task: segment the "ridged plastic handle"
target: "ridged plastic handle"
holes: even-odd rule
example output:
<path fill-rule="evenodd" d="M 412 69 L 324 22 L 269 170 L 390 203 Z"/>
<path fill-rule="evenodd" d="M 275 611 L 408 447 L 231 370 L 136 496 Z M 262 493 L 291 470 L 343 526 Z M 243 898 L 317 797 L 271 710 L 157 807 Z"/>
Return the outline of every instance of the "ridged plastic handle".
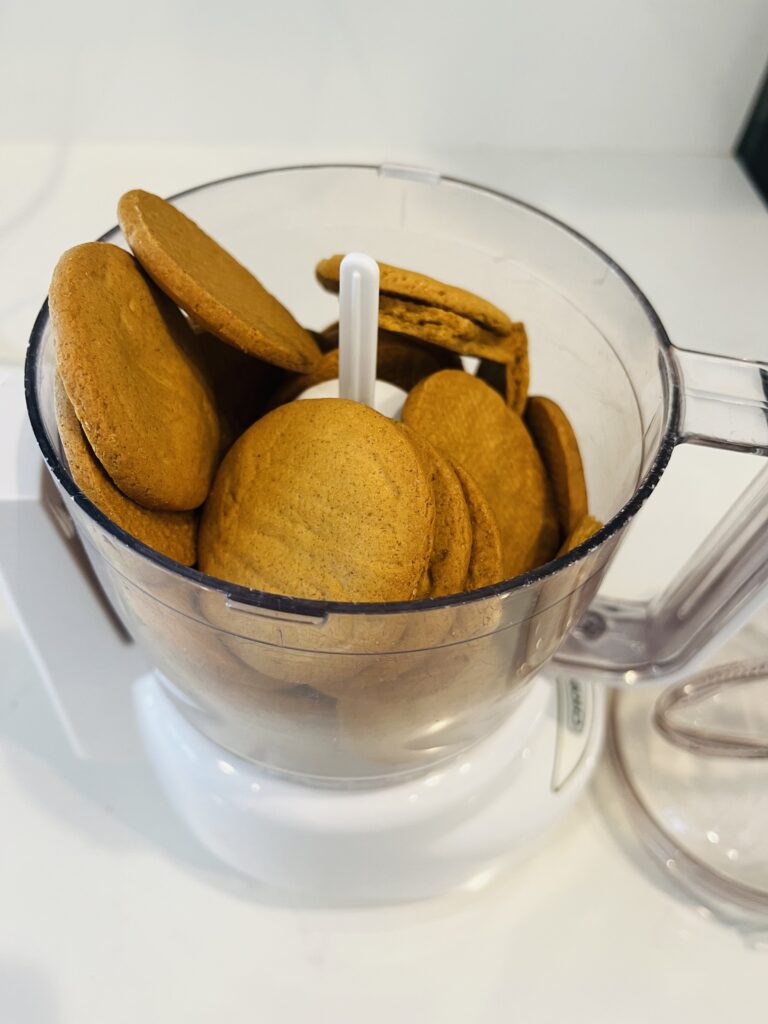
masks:
<path fill-rule="evenodd" d="M 592 680 L 621 685 L 678 679 L 697 660 L 738 630 L 768 594 L 768 466 L 758 474 L 673 581 L 660 595 L 648 602 L 616 601 L 597 598 L 556 657 L 561 665 Z M 768 365 L 675 349 L 674 354 L 683 384 L 681 424 L 676 442 L 768 456 Z"/>

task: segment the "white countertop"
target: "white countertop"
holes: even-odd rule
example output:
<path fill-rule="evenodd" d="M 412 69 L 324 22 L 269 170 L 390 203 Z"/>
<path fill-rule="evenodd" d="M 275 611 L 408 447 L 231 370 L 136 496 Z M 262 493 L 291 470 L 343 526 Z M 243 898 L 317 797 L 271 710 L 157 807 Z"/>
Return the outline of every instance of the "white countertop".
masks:
<path fill-rule="evenodd" d="M 218 867 L 174 818 L 145 767 L 89 765 L 73 757 L 9 613 L 0 607 L 0 804 L 4 817 L 0 854 L 0 1020 L 5 1024 L 133 1024 L 139 1022 L 339 1021 L 554 1022 L 720 1022 L 740 1006 L 764 1002 L 767 957 L 671 888 L 647 860 L 636 839 L 622 830 L 604 786 L 599 784 L 541 849 L 480 892 L 388 909 L 345 911 L 293 906 Z M 734 161 L 716 158 L 525 155 L 445 150 L 418 161 L 501 188 L 559 215 L 590 236 L 623 264 L 653 301 L 674 340 L 685 347 L 768 358 L 768 217 Z M 17 362 L 56 257 L 64 247 L 98 234 L 114 220 L 114 200 L 125 188 L 140 186 L 166 193 L 238 170 L 292 161 L 293 153 L 248 149 L 20 146 L 5 149 L 0 170 L 0 359 Z M 663 583 L 755 469 L 756 460 L 690 449 L 679 452 L 613 573 L 612 589 L 642 597 Z M 312 158 L 373 159 L 374 153 L 317 153 Z"/>

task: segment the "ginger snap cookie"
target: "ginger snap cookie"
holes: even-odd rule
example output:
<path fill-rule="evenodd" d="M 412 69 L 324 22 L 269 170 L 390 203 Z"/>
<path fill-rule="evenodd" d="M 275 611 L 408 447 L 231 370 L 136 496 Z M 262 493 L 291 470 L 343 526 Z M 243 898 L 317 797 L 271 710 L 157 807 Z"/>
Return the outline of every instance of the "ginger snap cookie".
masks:
<path fill-rule="evenodd" d="M 402 336 L 380 329 L 377 352 L 377 377 L 408 391 L 421 379 L 444 368 L 461 368 L 460 358 L 453 353 L 435 346 L 424 346 Z M 276 391 L 270 403 L 270 408 L 293 400 L 309 388 L 323 382 L 339 378 L 339 351 L 338 347 L 324 353 L 317 365 L 310 373 L 291 377 Z"/>
<path fill-rule="evenodd" d="M 524 415 L 528 394 L 530 370 L 527 341 L 518 344 L 508 363 L 502 363 L 486 358 L 482 358 L 475 375 L 495 389 L 505 400 L 507 405 L 520 416 Z"/>
<path fill-rule="evenodd" d="M 560 556 L 566 554 L 587 540 L 603 527 L 603 523 L 591 515 L 585 515 L 567 538 L 558 552 Z"/>
<path fill-rule="evenodd" d="M 276 298 L 240 263 L 180 210 L 159 197 L 142 190 L 134 190 L 124 194 L 117 205 L 120 225 L 134 254 L 159 287 L 199 324 L 221 339 L 270 363 L 295 372 L 309 372 L 319 359 L 320 351 L 314 339 Z"/>
<path fill-rule="evenodd" d="M 59 371 L 65 388 L 94 453 L 118 488 L 127 496 L 147 508 L 181 511 L 199 507 L 207 496 L 219 456 L 220 424 L 210 389 L 195 358 L 190 353 L 193 337 L 179 310 L 148 280 L 130 253 L 110 244 L 95 242 L 76 246 L 61 257 L 54 271 L 49 298 Z"/>
<path fill-rule="evenodd" d="M 339 322 L 335 321 L 319 331 L 313 330 L 309 331 L 323 354 L 338 347 L 339 339 Z"/>
<path fill-rule="evenodd" d="M 523 325 L 511 321 L 509 317 L 490 303 L 466 290 L 437 281 L 425 275 L 380 263 L 379 323 L 381 328 L 451 350 L 460 354 L 490 359 L 506 364 L 518 362 L 521 348 L 527 353 L 527 341 Z M 342 256 L 337 255 L 321 261 L 316 268 L 317 279 L 327 290 L 338 291 Z"/>
<path fill-rule="evenodd" d="M 386 329 L 406 334 L 437 344 L 468 343 L 485 339 L 492 345 L 498 344 L 499 337 L 465 317 L 447 310 L 411 302 L 381 294 L 379 306 L 379 324 Z"/>
<path fill-rule="evenodd" d="M 507 578 L 529 570 L 550 559 L 558 549 L 559 527 L 551 487 L 540 457 L 522 421 L 488 385 L 467 373 L 459 371 L 442 371 L 421 381 L 410 393 L 405 403 L 402 416 L 404 423 L 423 435 L 454 462 L 472 474 L 496 517 L 502 542 L 504 572 Z"/>
<path fill-rule="evenodd" d="M 379 262 L 380 291 L 383 295 L 414 302 L 455 313 L 476 323 L 494 333 L 503 336 L 511 331 L 512 323 L 508 316 L 491 303 L 462 288 L 444 283 L 418 272 L 396 267 Z M 316 274 L 322 286 L 331 291 L 339 291 L 340 269 L 344 255 L 335 255 L 319 262 L 316 268 Z"/>
<path fill-rule="evenodd" d="M 390 666 L 383 668 L 378 684 L 369 682 L 356 692 L 350 688 L 338 701 L 339 742 L 358 755 L 374 761 L 401 763 L 433 760 L 436 753 L 449 755 L 466 747 L 468 735 L 492 713 L 495 705 L 504 698 L 507 673 L 501 646 L 484 638 L 464 644 L 451 644 L 436 648 L 413 661 L 406 656 L 407 669 L 400 674 Z"/>
<path fill-rule="evenodd" d="M 199 535 L 199 565 L 204 572 L 249 587 L 302 598 L 345 601 L 400 601 L 414 597 L 428 564 L 433 545 L 435 506 L 431 485 L 412 444 L 394 422 L 359 403 L 337 398 L 285 404 L 257 421 L 231 448 L 220 468 L 204 510 Z"/>
<path fill-rule="evenodd" d="M 57 425 L 61 442 L 73 480 L 88 499 L 110 519 L 125 531 L 155 550 L 189 567 L 196 562 L 197 519 L 195 513 L 157 511 L 146 509 L 132 501 L 116 488 L 96 458 L 87 440 L 58 374 L 55 384 L 55 408 Z"/>
<path fill-rule="evenodd" d="M 441 347 L 420 344 L 406 336 L 380 329 L 377 359 L 377 376 L 409 392 L 422 379 L 442 369 L 462 369 L 461 359 L 458 354 Z"/>
<path fill-rule="evenodd" d="M 467 318 L 447 310 L 407 301 L 381 294 L 379 302 L 379 324 L 382 328 L 450 349 L 460 354 L 486 358 L 505 363 L 514 361 L 522 344 L 527 344 L 524 326 L 520 324 L 512 324 L 510 332 L 504 335 L 497 335 Z"/>
<path fill-rule="evenodd" d="M 470 516 L 461 483 L 453 468 L 431 443 L 401 422 L 399 429 L 404 432 L 416 451 L 430 480 L 435 502 L 434 544 L 422 586 L 416 596 L 433 598 L 462 592 L 467 575 L 472 547 L 472 534 Z"/>
<path fill-rule="evenodd" d="M 207 331 L 195 334 L 192 346 L 198 353 L 201 365 L 214 395 L 222 426 L 222 449 L 226 450 L 269 406 L 275 394 L 292 375 L 285 371 L 223 342 Z"/>
<path fill-rule="evenodd" d="M 495 517 L 481 490 L 472 477 L 462 466 L 454 465 L 454 470 L 462 487 L 469 512 L 472 530 L 472 546 L 464 589 L 469 591 L 488 586 L 503 579 L 504 573 L 500 533 Z"/>
<path fill-rule="evenodd" d="M 552 486 L 563 535 L 568 537 L 584 519 L 588 512 L 587 491 L 582 461 L 577 440 L 571 424 L 560 406 L 551 399 L 532 395 L 528 400 L 525 412 L 525 421 L 547 470 Z"/>

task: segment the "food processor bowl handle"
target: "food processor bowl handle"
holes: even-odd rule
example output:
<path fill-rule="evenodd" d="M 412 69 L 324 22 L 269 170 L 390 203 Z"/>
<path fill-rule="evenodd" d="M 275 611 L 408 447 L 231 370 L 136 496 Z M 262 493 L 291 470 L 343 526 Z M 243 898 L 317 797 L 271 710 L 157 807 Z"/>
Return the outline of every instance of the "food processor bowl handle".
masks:
<path fill-rule="evenodd" d="M 616 601 L 598 597 L 557 654 L 558 664 L 591 680 L 618 685 L 675 681 L 743 625 L 768 594 L 768 466 L 754 479 L 663 593 L 648 602 Z M 768 452 L 768 364 L 740 360 L 676 349 L 672 350 L 682 381 L 682 416 L 676 443 L 692 444 L 766 456 Z"/>

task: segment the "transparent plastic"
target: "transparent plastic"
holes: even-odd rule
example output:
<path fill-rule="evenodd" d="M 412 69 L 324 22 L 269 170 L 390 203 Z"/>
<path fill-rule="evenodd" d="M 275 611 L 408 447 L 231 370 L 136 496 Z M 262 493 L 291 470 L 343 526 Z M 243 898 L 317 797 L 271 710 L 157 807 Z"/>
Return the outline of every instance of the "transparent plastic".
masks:
<path fill-rule="evenodd" d="M 643 842 L 664 873 L 721 918 L 740 927 L 748 941 L 764 943 L 768 937 L 768 673 L 768 662 L 754 657 L 765 653 L 766 615 L 753 620 L 721 653 L 735 659 L 716 665 L 660 693 L 651 689 L 617 693 L 612 701 L 608 734 L 609 755 L 625 806 Z"/>
<path fill-rule="evenodd" d="M 632 684 L 657 681 L 672 682 L 685 677 L 686 673 L 746 621 L 764 597 L 768 574 L 765 551 L 768 528 L 768 473 L 763 469 L 699 548 L 681 575 L 661 594 L 649 603 L 598 600 L 576 629 L 558 659 L 575 671 L 589 671 L 591 679 Z"/>
<path fill-rule="evenodd" d="M 768 454 L 764 367 L 674 350 L 649 301 L 610 258 L 567 226 L 507 196 L 431 173 L 384 167 L 320 166 L 267 171 L 213 183 L 177 196 L 174 201 L 233 252 L 309 327 L 320 329 L 337 317 L 337 300 L 316 285 L 313 266 L 322 256 L 356 250 L 475 290 L 526 323 L 531 343 L 531 392 L 551 396 L 564 407 L 581 442 L 592 510 L 607 526 L 575 551 L 521 577 L 470 594 L 405 604 L 357 605 L 314 602 L 251 591 L 179 566 L 135 541 L 104 517 L 76 488 L 61 457 L 53 409 L 54 352 L 45 305 L 32 333 L 26 371 L 28 409 L 38 442 L 101 583 L 126 627 L 164 676 L 170 694 L 193 723 L 219 744 L 271 770 L 331 784 L 372 783 L 426 770 L 483 739 L 514 711 L 534 674 L 558 651 L 590 605 L 630 520 L 652 493 L 675 445 L 687 440 Z M 652 678 L 678 667 L 761 594 L 767 570 L 768 531 L 748 528 L 765 502 L 768 478 L 764 476 L 699 558 L 665 596 L 648 606 L 602 604 L 589 614 L 560 653 L 569 666 L 610 681 Z M 116 228 L 104 239 L 124 244 Z"/>

